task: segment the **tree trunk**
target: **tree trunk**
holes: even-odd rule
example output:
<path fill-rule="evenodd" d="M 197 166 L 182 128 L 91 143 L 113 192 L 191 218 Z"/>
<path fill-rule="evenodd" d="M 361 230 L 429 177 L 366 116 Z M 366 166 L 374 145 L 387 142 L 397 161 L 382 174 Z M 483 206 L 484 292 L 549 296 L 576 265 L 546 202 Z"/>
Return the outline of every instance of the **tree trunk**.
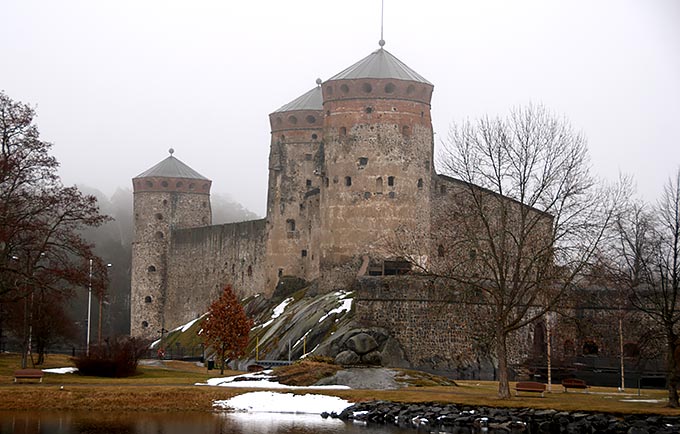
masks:
<path fill-rule="evenodd" d="M 671 330 L 667 332 L 668 347 L 667 352 L 667 366 L 668 402 L 668 407 L 675 408 L 680 407 L 678 392 L 678 388 L 680 385 L 680 378 L 678 374 L 678 356 L 680 356 L 680 348 L 678 348 L 677 338 L 674 332 Z"/>
<path fill-rule="evenodd" d="M 223 375 L 224 373 L 225 364 L 226 352 L 225 348 L 222 348 L 220 352 L 220 375 Z"/>
<path fill-rule="evenodd" d="M 507 334 L 504 330 L 500 329 L 496 332 L 497 338 L 497 345 L 498 369 L 498 381 L 499 379 L 498 397 L 502 399 L 511 399 L 508 375 L 507 350 L 507 343 L 506 345 Z"/>

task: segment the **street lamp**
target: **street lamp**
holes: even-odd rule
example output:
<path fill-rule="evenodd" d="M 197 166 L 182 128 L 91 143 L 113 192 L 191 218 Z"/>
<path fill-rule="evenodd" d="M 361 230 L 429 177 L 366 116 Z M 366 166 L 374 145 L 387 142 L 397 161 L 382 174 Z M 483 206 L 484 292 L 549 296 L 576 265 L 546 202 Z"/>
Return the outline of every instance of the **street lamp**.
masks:
<path fill-rule="evenodd" d="M 98 345 L 101 345 L 102 331 L 102 323 L 103 295 L 103 289 L 100 293 L 99 298 L 99 311 L 98 332 Z M 112 267 L 112 263 L 107 263 L 109 264 L 106 264 L 107 269 Z"/>
<path fill-rule="evenodd" d="M 86 336 L 86 356 L 89 356 L 90 350 L 90 332 L 91 310 L 92 283 L 93 260 L 90 257 L 89 262 L 89 272 L 88 295 L 88 301 L 87 320 L 86 327 L 87 325 Z"/>

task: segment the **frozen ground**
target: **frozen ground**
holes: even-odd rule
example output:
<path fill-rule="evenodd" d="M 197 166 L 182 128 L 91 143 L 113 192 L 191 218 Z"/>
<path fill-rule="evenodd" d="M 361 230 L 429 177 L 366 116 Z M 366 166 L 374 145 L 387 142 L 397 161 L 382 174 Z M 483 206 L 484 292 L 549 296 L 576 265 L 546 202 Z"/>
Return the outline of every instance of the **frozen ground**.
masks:
<path fill-rule="evenodd" d="M 194 385 L 203 386 L 219 386 L 223 387 L 254 388 L 279 389 L 350 389 L 350 387 L 342 385 L 309 386 L 305 387 L 291 386 L 272 381 L 271 370 L 267 370 L 259 372 L 234 376 L 208 379 L 205 383 L 197 383 Z"/>
<path fill-rule="evenodd" d="M 348 401 L 337 397 L 331 396 L 313 394 L 297 395 L 290 393 L 282 393 L 263 391 L 258 392 L 251 392 L 240 395 L 227 400 L 214 401 L 213 406 L 217 409 L 231 409 L 237 411 L 253 413 L 279 413 L 302 414 L 320 414 L 323 412 L 340 412 L 352 404 Z"/>

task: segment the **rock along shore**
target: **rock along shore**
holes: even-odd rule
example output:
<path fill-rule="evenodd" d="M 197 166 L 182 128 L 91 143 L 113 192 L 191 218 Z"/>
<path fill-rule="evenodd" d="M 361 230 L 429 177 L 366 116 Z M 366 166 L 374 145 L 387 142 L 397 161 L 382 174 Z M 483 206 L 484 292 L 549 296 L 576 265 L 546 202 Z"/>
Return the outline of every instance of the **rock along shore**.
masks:
<path fill-rule="evenodd" d="M 661 434 L 680 433 L 680 417 L 651 415 L 629 415 L 621 416 L 601 413 L 569 412 L 542 409 L 477 407 L 460 405 L 430 403 L 408 404 L 383 401 L 374 401 L 354 404 L 340 413 L 322 413 L 322 417 L 332 417 L 347 421 L 360 421 L 368 423 L 387 424 L 414 428 L 428 432 L 449 433 L 526 433 L 530 434 L 547 433 L 582 433 Z"/>

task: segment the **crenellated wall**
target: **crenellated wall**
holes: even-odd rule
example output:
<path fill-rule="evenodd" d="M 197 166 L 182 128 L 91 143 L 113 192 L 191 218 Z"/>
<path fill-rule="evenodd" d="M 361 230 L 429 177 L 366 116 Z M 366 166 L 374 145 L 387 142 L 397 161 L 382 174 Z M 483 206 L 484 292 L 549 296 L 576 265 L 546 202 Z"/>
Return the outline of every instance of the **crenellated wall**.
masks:
<path fill-rule="evenodd" d="M 262 292 L 265 280 L 265 219 L 250 221 L 203 227 L 184 229 L 173 231 L 168 256 L 168 264 L 166 305 L 173 308 L 166 309 L 165 320 L 169 327 L 179 326 L 206 313 L 211 302 L 218 298 L 225 285 L 231 284 L 240 298 Z"/>

